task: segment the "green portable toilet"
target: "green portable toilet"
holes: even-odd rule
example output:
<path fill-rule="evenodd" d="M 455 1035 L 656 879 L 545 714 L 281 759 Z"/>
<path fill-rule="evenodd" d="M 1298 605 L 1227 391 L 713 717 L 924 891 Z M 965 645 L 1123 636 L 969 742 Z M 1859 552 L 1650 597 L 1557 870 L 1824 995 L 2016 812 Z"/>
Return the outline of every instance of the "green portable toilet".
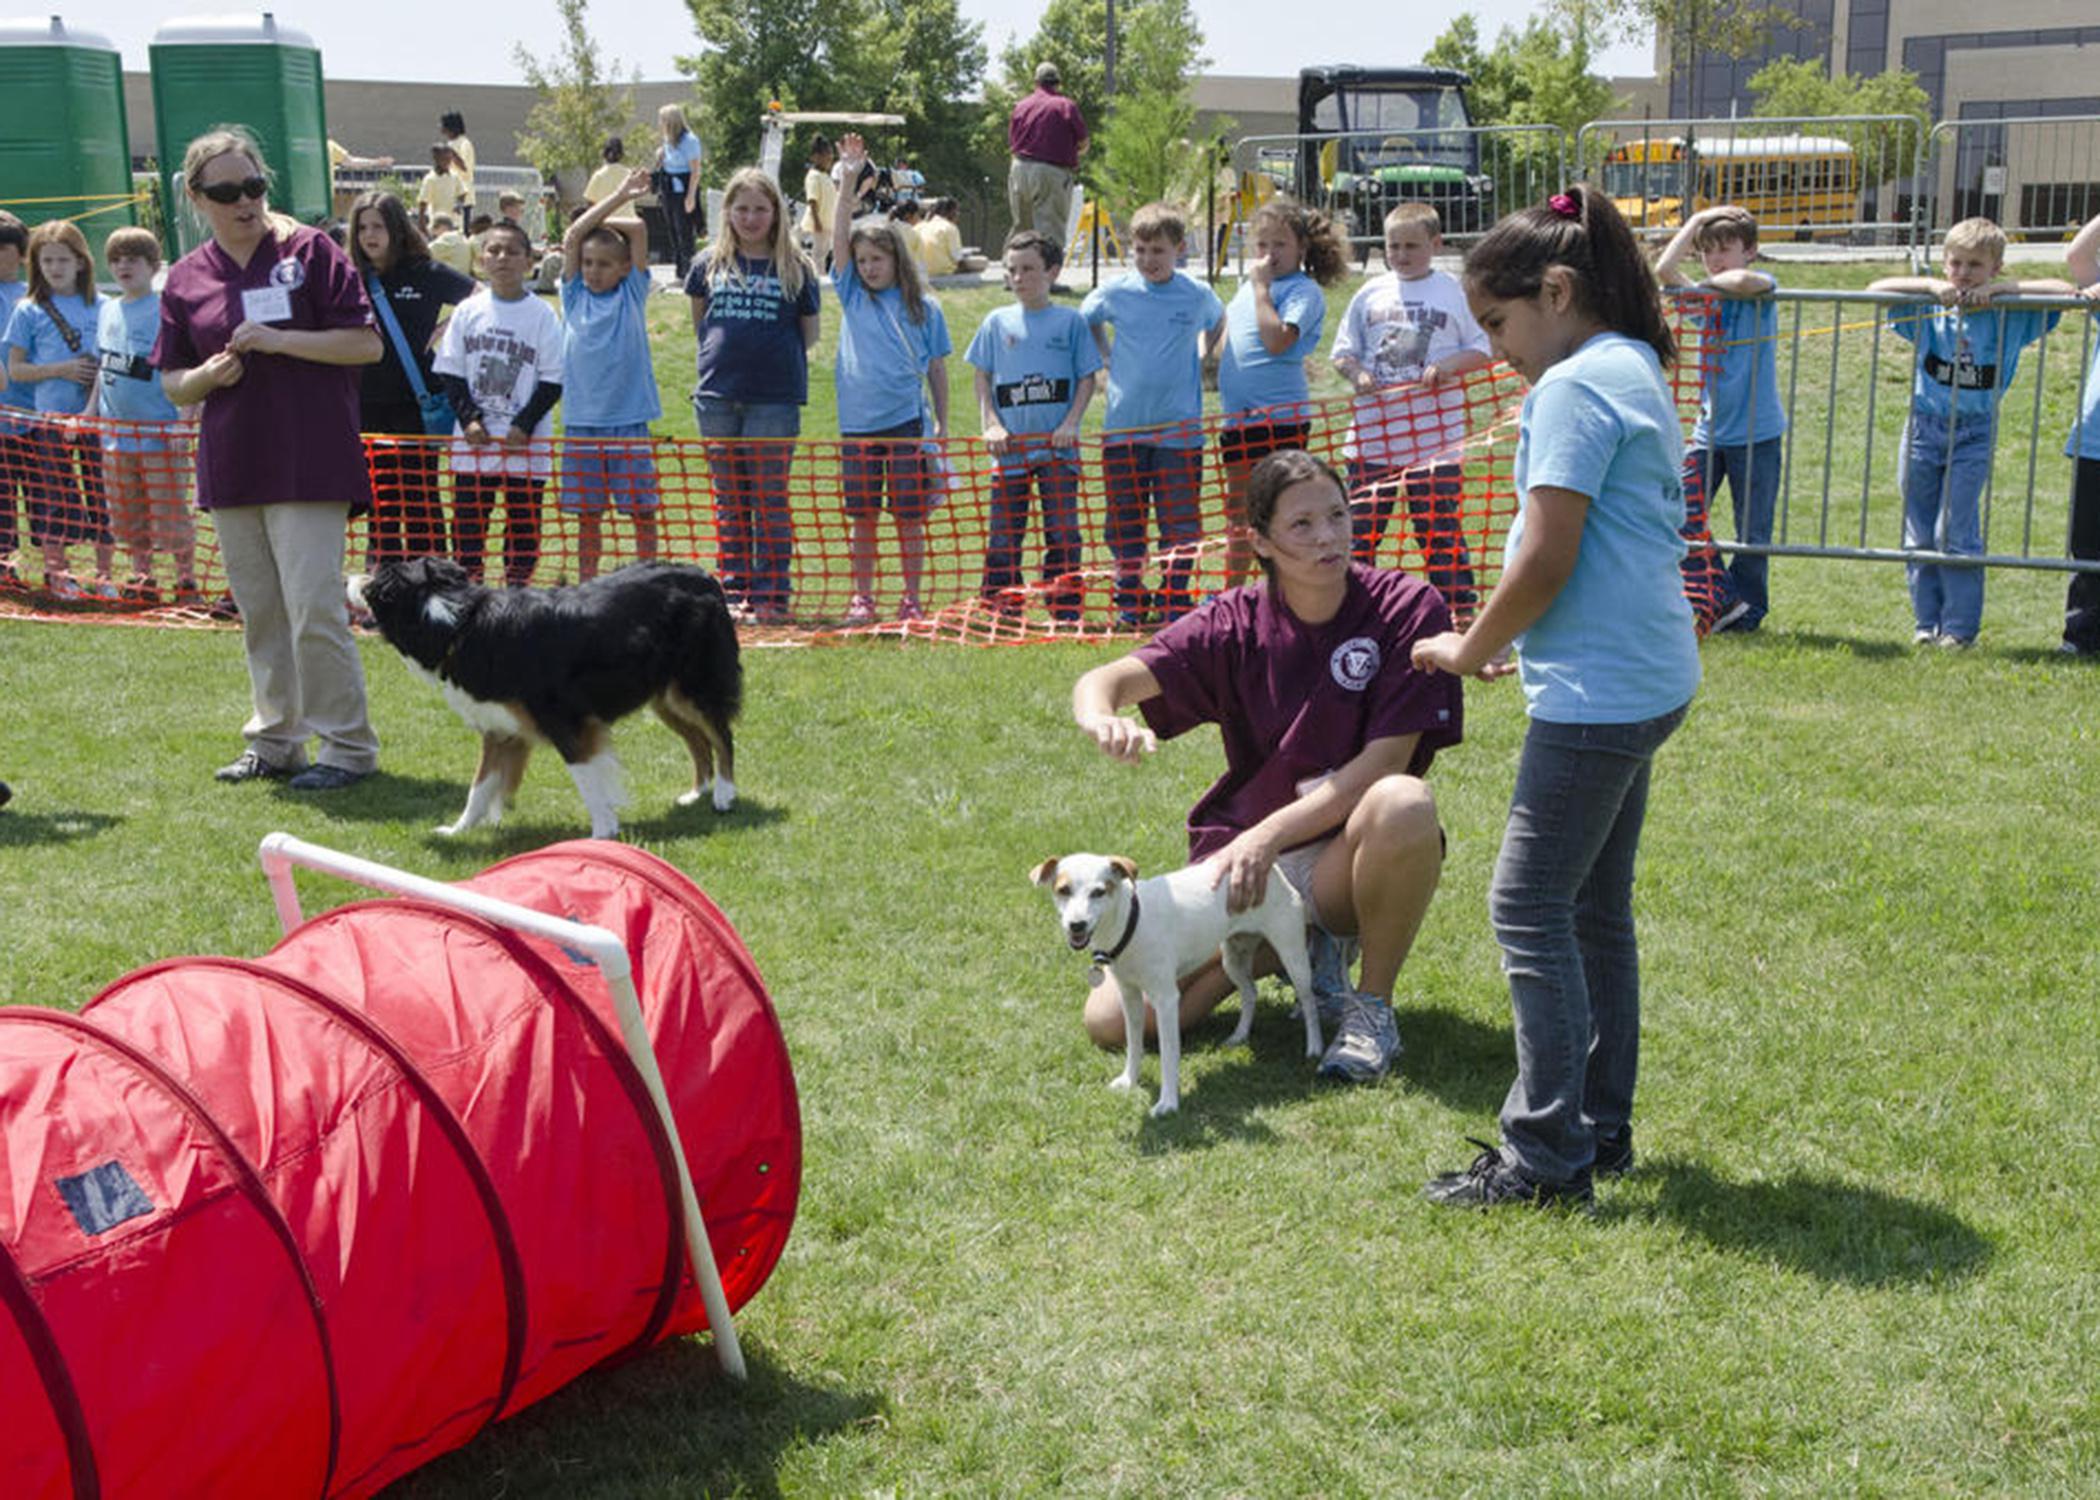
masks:
<path fill-rule="evenodd" d="M 218 126 L 237 123 L 254 136 L 274 172 L 271 206 L 309 225 L 328 221 L 331 211 L 321 56 L 309 36 L 266 13 L 169 20 L 155 32 L 149 51 L 158 156 L 179 254 L 195 246 L 208 234 L 190 205 L 180 171 L 188 142 Z"/>
<path fill-rule="evenodd" d="M 109 230 L 136 223 L 120 53 L 106 38 L 71 27 L 54 15 L 46 20 L 0 20 L 0 191 L 0 202 L 30 226 L 56 217 L 75 220 L 97 256 Z"/>

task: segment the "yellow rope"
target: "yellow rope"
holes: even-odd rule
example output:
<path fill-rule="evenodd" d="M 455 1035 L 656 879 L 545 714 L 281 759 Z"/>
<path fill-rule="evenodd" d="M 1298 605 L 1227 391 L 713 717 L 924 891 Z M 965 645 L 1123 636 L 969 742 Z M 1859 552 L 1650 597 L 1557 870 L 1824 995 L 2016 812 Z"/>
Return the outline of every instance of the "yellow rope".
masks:
<path fill-rule="evenodd" d="M 144 192 L 134 192 L 129 194 L 101 194 L 93 195 L 81 194 L 31 198 L 0 198 L 0 206 L 33 205 L 56 203 L 67 203 L 114 202 L 123 203 L 142 201 L 149 195 Z"/>

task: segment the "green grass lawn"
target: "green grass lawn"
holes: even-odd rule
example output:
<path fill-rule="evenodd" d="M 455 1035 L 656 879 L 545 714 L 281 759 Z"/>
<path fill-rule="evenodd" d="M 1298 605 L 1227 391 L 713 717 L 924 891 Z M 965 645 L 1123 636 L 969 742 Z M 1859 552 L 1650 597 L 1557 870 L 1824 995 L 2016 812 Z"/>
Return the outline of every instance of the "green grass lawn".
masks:
<path fill-rule="evenodd" d="M 1636 1174 L 1603 1190 L 1595 1218 L 1435 1211 L 1417 1193 L 1492 1129 L 1514 1056 L 1484 897 L 1524 725 L 1515 685 L 1469 685 L 1467 739 L 1431 776 L 1452 846 L 1442 888 L 1399 989 L 1404 1065 L 1376 1089 L 1315 1087 L 1283 991 L 1267 987 L 1250 1052 L 1223 1049 L 1230 1012 L 1191 1036 L 1179 1116 L 1148 1120 L 1157 1063 L 1137 1096 L 1104 1087 L 1119 1065 L 1080 1034 L 1083 972 L 1024 873 L 1039 857 L 1093 847 L 1162 869 L 1183 857 L 1182 814 L 1221 764 L 1214 734 L 1190 735 L 1135 769 L 1109 763 L 1068 725 L 1068 686 L 1105 648 L 971 650 L 879 645 L 749 652 L 736 812 L 673 809 L 685 752 L 645 720 L 621 735 L 635 801 L 624 833 L 689 872 L 735 922 L 772 990 L 798 1074 L 806 1134 L 805 1193 L 785 1259 L 740 1320 L 753 1379 L 731 1386 L 696 1340 L 594 1374 L 400 1484 L 404 1497 L 988 1495 L 2085 1495 L 2100 1472 L 2100 1136 L 2086 1103 L 2100 1093 L 2093 794 L 2100 781 L 2094 666 L 2053 656 L 2062 576 L 1994 573 L 1982 647 L 1913 654 L 1899 569 L 1781 559 L 1764 632 L 1709 641 L 1696 710 L 1658 760 L 1639 893 L 1646 1001 Z M 234 635 L 0 622 L 0 770 L 18 794 L 0 821 L 0 1001 L 74 1007 L 127 969 L 173 954 L 262 952 L 276 928 L 253 849 L 273 828 L 447 879 L 584 828 L 574 788 L 544 755 L 503 829 L 446 842 L 428 830 L 458 812 L 473 759 L 472 735 L 377 642 L 363 643 L 384 773 L 329 799 L 209 779 L 237 749 L 245 685 Z M 352 893 L 305 879 L 309 911 Z"/>

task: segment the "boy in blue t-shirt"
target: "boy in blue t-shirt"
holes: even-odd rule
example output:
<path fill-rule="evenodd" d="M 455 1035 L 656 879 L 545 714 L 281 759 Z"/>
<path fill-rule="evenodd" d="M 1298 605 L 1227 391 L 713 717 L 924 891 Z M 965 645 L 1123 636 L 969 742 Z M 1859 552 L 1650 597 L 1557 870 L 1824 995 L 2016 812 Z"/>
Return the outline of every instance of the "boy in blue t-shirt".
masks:
<path fill-rule="evenodd" d="M 1044 534 L 1042 578 L 1051 588 L 1051 614 L 1056 621 L 1076 621 L 1080 612 L 1076 586 L 1056 585 L 1080 566 L 1081 546 L 1078 523 L 1079 427 L 1102 363 L 1080 312 L 1051 304 L 1051 291 L 1063 258 L 1061 245 L 1034 230 L 1010 234 L 1003 253 L 1006 275 L 1017 302 L 994 310 L 980 325 L 964 356 L 972 366 L 984 439 L 994 456 L 996 473 L 982 594 L 993 601 L 1019 586 L 1021 553 L 1032 485 L 1040 497 Z"/>
<path fill-rule="evenodd" d="M 9 419 L 8 411 L 33 409 L 31 388 L 8 381 L 5 356 L 0 354 L 0 588 L 19 584 L 19 528 L 17 505 L 18 492 L 25 500 L 28 469 L 25 439 L 17 423 Z M 12 312 L 28 288 L 22 277 L 29 232 L 18 216 L 0 208 L 0 332 L 4 332 Z"/>
<path fill-rule="evenodd" d="M 649 423 L 662 416 L 645 322 L 650 286 L 645 227 L 635 218 L 609 222 L 613 213 L 650 189 L 650 173 L 637 168 L 616 190 L 577 218 L 564 236 L 561 302 L 564 320 L 563 390 L 565 450 L 560 507 L 578 516 L 578 579 L 595 577 L 602 553 L 602 527 L 607 505 L 616 506 L 634 518 L 637 560 L 650 561 L 657 555 L 658 478 L 649 446 Z"/>
<path fill-rule="evenodd" d="M 1131 223 L 1133 273 L 1090 291 L 1079 309 L 1106 364 L 1107 398 L 1102 459 L 1107 541 L 1116 566 L 1115 599 L 1118 624 L 1134 627 L 1150 623 L 1156 610 L 1142 583 L 1148 502 L 1156 515 L 1162 563 L 1156 613 L 1171 621 L 1193 606 L 1188 583 L 1201 530 L 1198 507 L 1203 451 L 1201 364 L 1224 338 L 1224 305 L 1208 286 L 1177 271 L 1187 231 L 1180 213 L 1165 203 L 1140 207 Z M 1116 330 L 1112 353 L 1105 329 Z"/>
<path fill-rule="evenodd" d="M 167 551 L 176 569 L 175 602 L 192 606 L 205 603 L 195 577 L 195 541 L 185 495 L 188 464 L 173 425 L 181 419 L 149 361 L 159 333 L 160 297 L 151 283 L 162 262 L 160 243 L 149 230 L 124 226 L 107 236 L 103 256 L 122 295 L 100 303 L 97 337 L 100 371 L 99 414 L 113 421 L 102 433 L 105 481 L 114 531 L 131 556 L 133 572 L 121 591 L 123 599 L 147 605 L 160 602 L 154 572 L 155 551 Z"/>
<path fill-rule="evenodd" d="M 1737 541 L 1755 546 L 1772 542 L 1787 426 L 1778 388 L 1776 278 L 1751 267 L 1758 254 L 1758 225 L 1747 209 L 1719 204 L 1695 214 L 1674 236 L 1657 264 L 1657 277 L 1667 287 L 1694 285 L 1678 266 L 1688 252 L 1697 252 L 1707 277 L 1699 286 L 1720 299 L 1703 328 L 1705 380 L 1699 414 L 1685 456 L 1684 483 L 1688 508 L 1687 539 L 1695 544 L 1684 565 L 1695 601 L 1714 631 L 1756 631 L 1769 612 L 1768 557 L 1737 552 L 1723 572 L 1713 546 L 1697 542 L 1723 479 L 1729 485 Z"/>
<path fill-rule="evenodd" d="M 1877 279 L 1868 289 L 1934 298 L 1945 306 L 1936 312 L 1906 305 L 1888 309 L 1892 331 L 1916 344 L 1918 356 L 1899 472 L 1904 504 L 1903 547 L 1960 556 L 1983 555 L 1979 502 L 1990 477 L 1998 408 L 2016 373 L 2021 350 L 2042 337 L 2061 317 L 2057 312 L 1991 310 L 1994 298 L 2074 294 L 2068 281 L 2000 279 L 2006 240 L 2001 228 L 1981 217 L 1962 221 L 1948 230 L 1942 251 L 1946 279 L 1902 277 Z M 1972 645 L 1980 627 L 1985 583 L 1981 567 L 1914 562 L 1907 569 L 1915 622 L 1914 645 L 1962 649 Z"/>

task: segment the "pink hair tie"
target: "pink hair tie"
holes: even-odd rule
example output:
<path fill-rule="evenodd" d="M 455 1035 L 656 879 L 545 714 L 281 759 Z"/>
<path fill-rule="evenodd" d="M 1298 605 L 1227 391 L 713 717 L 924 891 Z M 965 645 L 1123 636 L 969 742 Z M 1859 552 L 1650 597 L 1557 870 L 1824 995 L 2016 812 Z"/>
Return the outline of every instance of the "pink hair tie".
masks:
<path fill-rule="evenodd" d="M 1548 205 L 1558 217 L 1571 220 L 1580 218 L 1580 206 L 1572 196 L 1563 193 L 1552 195 L 1548 201 Z"/>

